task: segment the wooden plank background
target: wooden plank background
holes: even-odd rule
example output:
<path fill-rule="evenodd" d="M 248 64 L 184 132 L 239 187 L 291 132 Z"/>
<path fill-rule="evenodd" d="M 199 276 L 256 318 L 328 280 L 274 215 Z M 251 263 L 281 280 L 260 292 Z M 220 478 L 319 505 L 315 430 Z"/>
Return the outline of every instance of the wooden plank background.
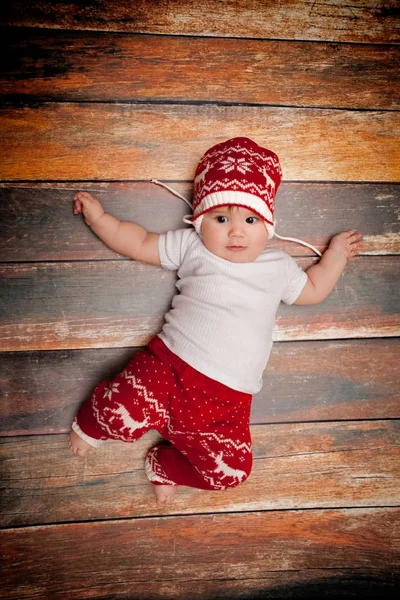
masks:
<path fill-rule="evenodd" d="M 142 226 L 158 233 L 164 232 L 171 228 L 185 227 L 182 218 L 188 211 L 188 206 L 159 186 L 146 182 L 89 182 L 70 182 L 66 183 L 54 183 L 0 184 L 0 217 L 2 225 L 2 236 L 0 240 L 0 258 L 2 262 L 28 262 L 34 253 L 35 259 L 43 261 L 116 259 L 122 258 L 99 242 L 78 216 L 71 224 L 71 203 L 73 195 L 80 189 L 86 190 L 98 197 L 107 211 L 121 219 L 138 221 Z M 296 235 L 323 251 L 332 235 L 353 227 L 356 220 L 363 233 L 363 255 L 392 255 L 400 253 L 400 238 L 398 224 L 398 211 L 400 195 L 399 184 L 319 183 L 312 182 L 290 183 L 284 181 L 279 188 L 279 194 L 276 204 L 277 231 L 284 236 Z M 278 246 L 294 256 L 310 256 L 315 253 L 305 247 L 272 238 L 270 246 Z M 192 185 L 174 181 L 174 188 L 191 200 Z"/>
<path fill-rule="evenodd" d="M 396 46 L 369 44 L 361 45 L 265 40 L 247 40 L 194 37 L 160 37 L 154 44 L 154 38 L 148 35 L 136 36 L 98 32 L 94 33 L 70 32 L 42 32 L 35 30 L 17 32 L 11 41 L 2 39 L 0 49 L 13 59 L 0 74 L 0 84 L 6 99 L 61 101 L 152 101 L 187 102 L 188 98 L 203 103 L 207 102 L 287 105 L 292 106 L 320 106 L 336 108 L 399 109 L 398 85 L 399 75 L 396 63 L 398 55 Z M 235 86 L 226 86 L 227 75 L 233 74 Z M 21 76 L 20 62 L 24 64 L 25 76 Z M 368 77 L 359 76 L 368 72 Z"/>
<path fill-rule="evenodd" d="M 398 534 L 398 508 L 306 511 L 282 511 L 244 513 L 240 519 L 237 514 L 169 517 L 152 519 L 104 521 L 91 524 L 77 523 L 5 531 L 3 538 L 3 552 L 11 567 L 3 579 L 2 591 L 9 599 L 25 597 L 34 590 L 37 597 L 65 598 L 70 599 L 89 597 L 164 598 L 238 597 L 249 589 L 254 599 L 271 590 L 279 598 L 282 594 L 304 592 L 302 582 L 312 583 L 305 589 L 311 593 L 318 591 L 317 581 L 329 593 L 329 578 L 333 580 L 331 591 L 349 590 L 361 593 L 380 593 L 393 598 L 393 582 L 388 565 L 395 562 L 398 556 L 393 545 Z M 372 565 L 368 578 L 362 579 L 366 563 Z M 20 563 L 26 564 L 24 579 L 20 578 Z M 229 578 L 225 581 L 217 575 L 215 567 Z M 282 546 L 288 549 L 282 562 Z M 170 561 L 172 545 L 174 549 L 174 560 Z M 60 553 L 60 540 L 64 549 Z"/>
<path fill-rule="evenodd" d="M 133 513 L 137 517 L 165 514 L 188 514 L 221 512 L 263 510 L 348 507 L 396 506 L 398 500 L 400 456 L 399 426 L 397 421 L 373 421 L 256 425 L 252 428 L 254 463 L 252 475 L 244 486 L 219 494 L 184 488 L 172 507 L 162 509 L 149 500 L 148 482 L 143 470 L 145 455 L 161 436 L 153 432 L 143 437 L 137 444 L 129 445 L 122 455 L 119 444 L 113 442 L 92 453 L 86 461 L 71 461 L 65 436 L 27 436 L 22 439 L 12 437 L 4 439 L 0 447 L 4 473 L 3 485 L 7 485 L 7 494 L 2 504 L 1 525 L 20 525 L 43 523 L 44 514 L 47 523 L 68 522 L 103 519 L 105 514 L 110 518 L 129 518 Z M 268 480 L 268 495 L 264 486 Z"/>
<path fill-rule="evenodd" d="M 2 349 L 6 351 L 14 350 L 116 347 L 144 345 L 162 328 L 164 315 L 169 309 L 176 279 L 173 272 L 131 261 L 79 262 L 6 264 L 0 268 L 0 278 L 5 306 L 1 328 Z M 324 303 L 300 308 L 281 304 L 274 329 L 274 341 L 327 339 L 350 337 L 397 336 L 399 320 L 399 288 L 397 284 L 398 260 L 394 257 L 383 257 L 378 261 L 368 257 L 363 260 L 355 259 L 342 277 L 334 293 Z M 315 259 L 299 259 L 298 264 L 306 269 Z M 382 288 L 387 292 L 383 300 Z"/>
<path fill-rule="evenodd" d="M 399 333 L 399 131 L 399 13 L 397 0 L 317 3 L 311 0 L 219 2 L 113 0 L 59 3 L 16 0 L 0 5 L 1 38 L 0 45 L 0 380 L 1 540 L 2 574 L 1 598 L 105 598 L 178 599 L 338 597 L 397 598 L 400 586 L 399 507 L 399 455 L 400 379 L 398 375 Z M 165 179 L 190 199 L 195 166 L 202 153 L 213 144 L 235 135 L 248 135 L 279 153 L 285 177 L 275 202 L 279 234 L 303 238 L 323 251 L 333 234 L 355 227 L 365 235 L 362 254 L 349 263 L 335 291 L 323 304 L 313 307 L 280 307 L 274 334 L 275 343 L 261 392 L 254 397 L 252 412 L 254 465 L 251 477 L 239 488 L 220 493 L 181 488 L 174 506 L 157 508 L 142 468 L 146 452 L 160 437 L 152 431 L 134 445 L 107 443 L 82 461 L 67 451 L 67 435 L 73 415 L 99 381 L 111 378 L 160 328 L 174 292 L 175 274 L 126 259 L 106 248 L 72 211 L 72 197 L 79 188 L 93 192 L 109 212 L 158 232 L 181 226 L 188 206 L 148 180 Z M 305 268 L 316 259 L 307 248 L 273 239 Z"/>
<path fill-rule="evenodd" d="M 92 103 L 72 103 L 66 102 L 14 107 L 5 106 L 0 111 L 0 142 L 7 150 L 0 165 L 0 178 L 12 180 L 78 179 L 82 180 L 101 179 L 193 179 L 195 165 L 210 145 L 209 131 L 219 132 L 212 137 L 213 143 L 221 142 L 242 130 L 244 122 L 249 137 L 265 139 L 277 152 L 282 162 L 285 178 L 294 180 L 369 181 L 397 181 L 400 163 L 398 150 L 400 137 L 398 112 L 386 111 L 359 112 L 355 111 L 310 108 L 194 105 L 124 104 L 96 103 L 94 111 Z M 21 161 L 21 147 L 30 156 L 30 161 Z M 351 132 L 349 143 L 343 143 L 343 131 Z"/>
<path fill-rule="evenodd" d="M 263 389 L 253 398 L 252 423 L 330 421 L 328 420 L 395 419 L 400 417 L 400 385 L 396 358 L 397 338 L 377 339 L 276 343 L 265 373 Z M 52 351 L 4 352 L 0 365 L 0 379 L 2 387 L 1 419 L 0 426 L 3 435 L 58 433 L 67 432 L 76 411 L 98 382 L 113 378 L 126 364 L 136 350 L 129 348 Z M 371 379 L 371 370 L 376 374 Z M 64 391 L 60 398 L 60 388 Z"/>
<path fill-rule="evenodd" d="M 314 40 L 363 43 L 398 43 L 400 39 L 398 16 L 398 5 L 396 0 L 363 0 L 362 4 L 349 5 L 347 0 L 323 3 L 311 2 L 307 0 L 289 0 L 284 3 L 266 2 L 262 0 L 247 0 L 239 4 L 234 0 L 222 3 L 206 0 L 196 3 L 186 0 L 165 0 L 156 4 L 147 0 L 137 0 L 133 10 L 131 0 L 102 0 L 101 4 L 93 0 L 89 0 L 82 5 L 78 0 L 59 5 L 45 0 L 41 2 L 21 0 L 3 4 L 0 14 L 7 25 L 74 30 L 128 31 L 134 33 L 147 33 L 166 35 L 203 36 Z"/>

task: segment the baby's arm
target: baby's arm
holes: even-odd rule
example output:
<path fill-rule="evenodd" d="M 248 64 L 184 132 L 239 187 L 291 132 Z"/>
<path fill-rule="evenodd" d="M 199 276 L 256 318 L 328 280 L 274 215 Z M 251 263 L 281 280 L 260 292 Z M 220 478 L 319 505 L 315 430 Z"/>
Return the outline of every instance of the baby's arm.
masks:
<path fill-rule="evenodd" d="M 331 293 L 339 279 L 347 263 L 347 260 L 357 254 L 362 244 L 362 235 L 352 230 L 334 236 L 331 240 L 328 248 L 323 255 L 319 263 L 309 268 L 306 272 L 308 280 L 300 295 L 294 304 L 299 305 L 308 305 L 320 303 Z"/>
<path fill-rule="evenodd" d="M 90 194 L 86 192 L 78 192 L 74 198 L 74 214 L 83 214 L 85 222 L 107 246 L 119 253 L 137 260 L 153 264 L 160 265 L 160 259 L 158 249 L 158 234 L 149 232 L 141 226 L 132 222 L 121 221 L 111 215 L 106 213 L 99 201 Z"/>

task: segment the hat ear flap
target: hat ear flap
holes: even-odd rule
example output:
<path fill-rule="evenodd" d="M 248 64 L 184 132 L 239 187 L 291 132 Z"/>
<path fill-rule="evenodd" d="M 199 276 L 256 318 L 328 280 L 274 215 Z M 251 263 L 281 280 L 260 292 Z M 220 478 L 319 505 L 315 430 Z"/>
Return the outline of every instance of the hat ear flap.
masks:
<path fill-rule="evenodd" d="M 275 222 L 273 226 L 269 223 L 265 221 L 265 226 L 267 230 L 268 234 L 268 238 L 269 240 L 273 238 L 275 234 Z"/>
<path fill-rule="evenodd" d="M 202 214 L 193 221 L 192 222 L 193 225 L 198 235 L 201 236 L 201 226 L 204 216 L 204 214 Z"/>

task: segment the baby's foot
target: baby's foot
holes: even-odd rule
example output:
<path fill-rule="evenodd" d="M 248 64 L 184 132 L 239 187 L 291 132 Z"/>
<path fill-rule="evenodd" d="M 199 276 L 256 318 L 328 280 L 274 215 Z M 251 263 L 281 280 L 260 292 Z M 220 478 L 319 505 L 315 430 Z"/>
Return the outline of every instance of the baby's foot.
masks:
<path fill-rule="evenodd" d="M 154 492 L 156 497 L 157 505 L 165 505 L 170 504 L 173 502 L 175 495 L 177 486 L 173 485 L 153 485 Z"/>
<path fill-rule="evenodd" d="M 84 458 L 90 449 L 91 445 L 81 438 L 77 433 L 72 430 L 69 435 L 69 449 L 75 454 L 83 458 Z"/>

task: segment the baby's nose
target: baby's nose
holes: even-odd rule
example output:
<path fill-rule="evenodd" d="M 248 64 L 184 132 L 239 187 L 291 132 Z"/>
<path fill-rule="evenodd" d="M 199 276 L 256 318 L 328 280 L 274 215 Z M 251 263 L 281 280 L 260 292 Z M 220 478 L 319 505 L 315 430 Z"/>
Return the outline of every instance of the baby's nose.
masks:
<path fill-rule="evenodd" d="M 242 237 L 244 234 L 243 229 L 240 225 L 236 224 L 232 224 L 229 234 L 232 237 Z"/>

